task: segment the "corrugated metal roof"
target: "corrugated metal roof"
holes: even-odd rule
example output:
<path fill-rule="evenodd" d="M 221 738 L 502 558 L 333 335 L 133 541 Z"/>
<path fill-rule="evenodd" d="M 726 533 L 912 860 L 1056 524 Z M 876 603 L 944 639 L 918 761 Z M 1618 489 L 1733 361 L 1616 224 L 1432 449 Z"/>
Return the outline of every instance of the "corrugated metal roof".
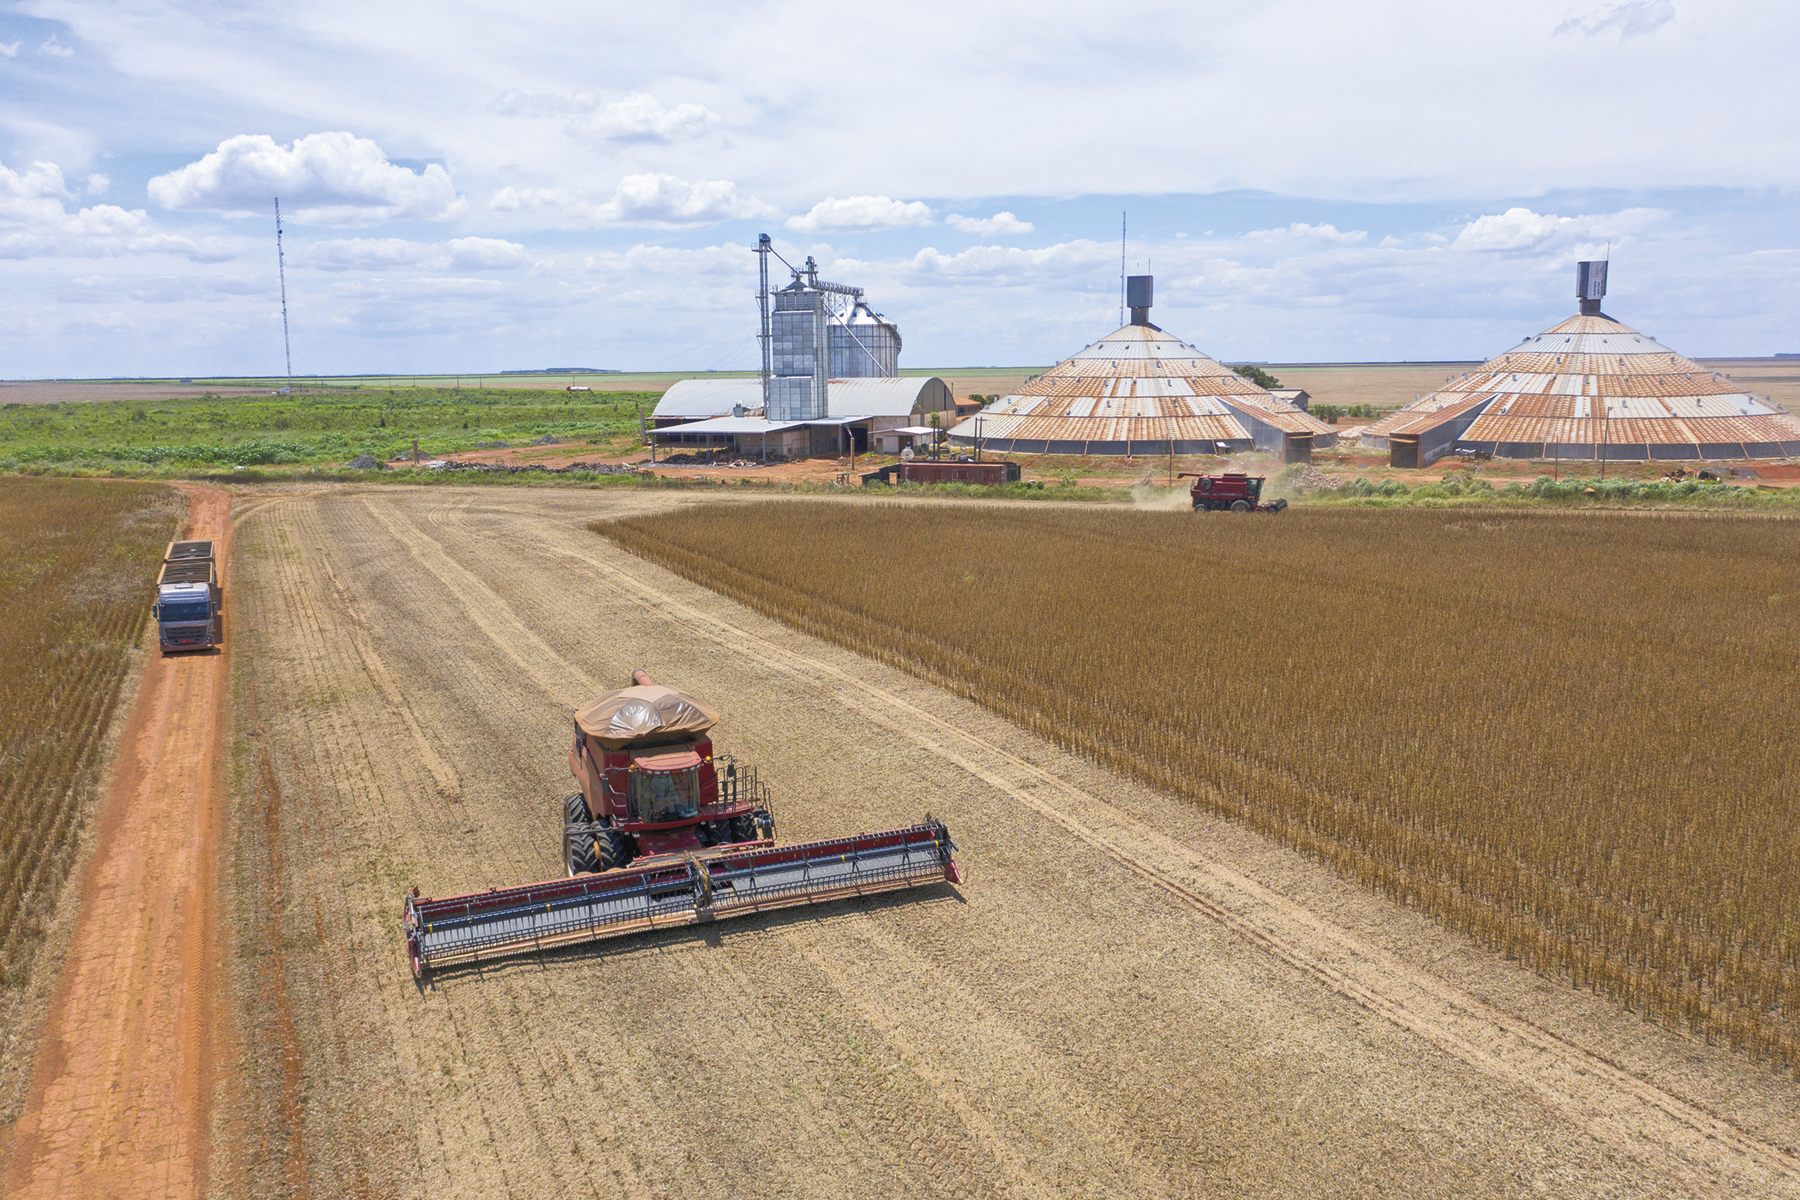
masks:
<path fill-rule="evenodd" d="M 810 422 L 770 422 L 760 418 L 746 417 L 720 417 L 681 424 L 657 432 L 674 435 L 701 434 L 766 434 L 799 427 Z"/>
<path fill-rule="evenodd" d="M 1722 375 L 1685 358 L 1623 324 L 1604 316 L 1576 316 L 1566 320 L 1369 426 L 1369 435 L 1418 434 L 1461 416 L 1484 397 L 1495 396 L 1495 403 L 1464 432 L 1461 441 L 1535 443 L 1548 441 L 1674 444 L 1792 441 L 1800 434 L 1800 422 L 1776 406 L 1743 392 Z"/>
<path fill-rule="evenodd" d="M 655 418 L 722 416 L 733 412 L 735 406 L 741 404 L 747 409 L 760 409 L 763 404 L 760 379 L 691 379 L 676 381 L 663 395 L 653 410 Z"/>
<path fill-rule="evenodd" d="M 827 392 L 830 411 L 835 416 L 880 417 L 903 417 L 913 413 L 933 383 L 943 386 L 943 381 L 935 377 L 854 378 L 830 379 Z M 680 380 L 667 389 L 653 411 L 654 418 L 723 416 L 731 413 L 739 403 L 749 410 L 762 408 L 761 379 L 734 379 Z"/>
<path fill-rule="evenodd" d="M 1335 439 L 1335 429 L 1271 394 L 1190 345 L 1153 326 L 1127 325 L 1075 353 L 979 415 L 983 437 L 1035 441 L 1087 442 L 1243 440 L 1252 436 L 1231 406 L 1284 433 L 1312 433 L 1318 445 Z M 965 440 L 973 436 L 975 417 L 954 426 L 951 436 Z"/>

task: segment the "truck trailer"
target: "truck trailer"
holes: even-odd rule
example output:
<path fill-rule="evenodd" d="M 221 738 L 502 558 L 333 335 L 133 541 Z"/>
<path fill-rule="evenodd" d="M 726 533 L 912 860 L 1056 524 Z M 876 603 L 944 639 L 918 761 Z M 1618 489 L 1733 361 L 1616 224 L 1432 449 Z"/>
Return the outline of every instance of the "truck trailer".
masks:
<path fill-rule="evenodd" d="M 163 654 L 210 649 L 222 641 L 222 591 L 219 582 L 213 541 L 174 541 L 168 545 L 158 579 L 153 613 L 158 625 L 160 647 Z"/>

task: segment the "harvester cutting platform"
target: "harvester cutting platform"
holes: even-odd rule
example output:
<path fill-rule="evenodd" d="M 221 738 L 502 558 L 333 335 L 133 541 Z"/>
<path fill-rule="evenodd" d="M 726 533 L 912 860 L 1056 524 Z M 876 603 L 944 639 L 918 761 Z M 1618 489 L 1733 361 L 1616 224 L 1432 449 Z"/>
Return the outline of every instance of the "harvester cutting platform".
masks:
<path fill-rule="evenodd" d="M 421 898 L 416 889 L 404 899 L 403 925 L 413 972 L 420 976 L 433 967 L 484 960 L 665 928 L 960 879 L 949 831 L 929 814 L 915 827 L 777 847 L 768 786 L 727 756 L 715 756 L 709 734 L 719 715 L 686 693 L 655 684 L 638 670 L 631 686 L 605 694 L 576 713 L 569 763 L 580 789 L 561 801 L 565 879 L 438 899 Z"/>

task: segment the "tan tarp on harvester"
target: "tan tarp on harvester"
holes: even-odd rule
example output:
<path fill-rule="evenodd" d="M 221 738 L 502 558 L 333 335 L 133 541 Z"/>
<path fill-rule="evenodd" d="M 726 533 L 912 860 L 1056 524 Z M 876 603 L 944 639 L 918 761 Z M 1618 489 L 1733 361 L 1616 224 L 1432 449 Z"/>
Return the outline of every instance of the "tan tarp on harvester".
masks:
<path fill-rule="evenodd" d="M 648 740 L 666 741 L 702 733 L 718 722 L 720 715 L 686 693 L 660 685 L 630 687 L 606 693 L 577 712 L 575 719 L 580 728 L 607 748 L 616 750 Z"/>

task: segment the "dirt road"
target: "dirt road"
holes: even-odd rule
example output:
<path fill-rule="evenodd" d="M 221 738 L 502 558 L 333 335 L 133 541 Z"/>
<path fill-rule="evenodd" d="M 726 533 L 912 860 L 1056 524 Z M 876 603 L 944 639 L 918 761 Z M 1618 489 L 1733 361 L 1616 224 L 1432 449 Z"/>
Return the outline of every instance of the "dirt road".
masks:
<path fill-rule="evenodd" d="M 1479 951 L 1242 830 L 1108 774 L 920 681 L 790 631 L 618 551 L 583 527 L 595 517 L 684 501 L 656 494 L 388 488 L 273 495 L 239 501 L 234 882 L 224 911 L 236 928 L 233 995 L 244 1047 L 242 1090 L 223 1115 L 241 1152 L 215 1185 L 230 1195 L 660 1196 L 700 1190 L 736 1196 L 1800 1196 L 1793 1086 L 1718 1050 L 1672 1037 Z M 557 875 L 569 711 L 641 666 L 723 709 L 720 747 L 758 764 L 774 785 L 784 840 L 891 826 L 934 810 L 961 844 L 966 884 L 443 974 L 420 990 L 407 970 L 396 918 L 405 887 L 442 894 Z"/>
<path fill-rule="evenodd" d="M 198 1197 L 206 1194 L 217 995 L 215 848 L 224 816 L 219 773 L 225 725 L 228 657 L 222 654 L 151 657 L 124 732 L 92 855 L 84 874 L 79 917 L 44 1030 L 25 1112 L 14 1128 L 3 1177 L 8 1197 Z M 229 567 L 231 497 L 218 489 L 191 487 L 185 538 L 213 539 Z"/>

